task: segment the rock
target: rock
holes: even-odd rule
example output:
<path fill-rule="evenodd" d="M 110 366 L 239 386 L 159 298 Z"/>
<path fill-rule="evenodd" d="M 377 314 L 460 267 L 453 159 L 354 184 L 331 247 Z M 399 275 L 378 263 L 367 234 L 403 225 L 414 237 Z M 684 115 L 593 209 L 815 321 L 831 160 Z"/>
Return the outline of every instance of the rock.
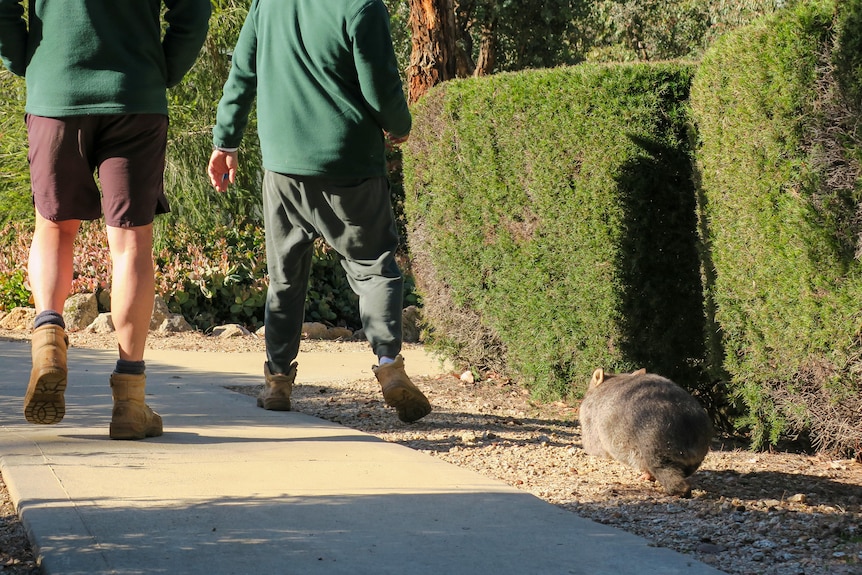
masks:
<path fill-rule="evenodd" d="M 325 340 L 349 340 L 354 338 L 354 332 L 348 328 L 340 327 L 329 327 L 320 322 L 304 322 L 302 325 L 302 336 L 304 339 Z"/>
<path fill-rule="evenodd" d="M 481 438 L 474 432 L 466 432 L 461 435 L 461 441 L 466 444 L 477 443 Z"/>
<path fill-rule="evenodd" d="M 100 312 L 109 312 L 111 307 L 111 293 L 109 289 L 100 289 L 97 293 L 97 301 Z"/>
<path fill-rule="evenodd" d="M 255 333 L 258 337 L 263 338 L 265 337 L 265 326 L 262 326 L 256 330 Z"/>
<path fill-rule="evenodd" d="M 472 371 L 468 370 L 463 372 L 460 376 L 460 380 L 466 383 L 470 384 L 475 383 L 475 377 Z"/>
<path fill-rule="evenodd" d="M 716 555 L 724 552 L 728 549 L 724 546 L 705 542 L 698 545 L 695 550 L 699 553 Z"/>
<path fill-rule="evenodd" d="M 156 295 L 149 330 L 157 330 L 167 318 L 171 316 L 172 314 L 163 298 L 159 295 Z"/>
<path fill-rule="evenodd" d="M 67 299 L 64 305 L 63 316 L 66 326 L 67 331 L 77 331 L 86 328 L 99 316 L 97 296 L 93 293 L 82 293 L 80 294 L 74 294 Z"/>
<path fill-rule="evenodd" d="M 307 339 L 325 339 L 325 336 L 328 329 L 325 324 L 318 322 L 304 322 L 302 325 L 302 336 Z"/>
<path fill-rule="evenodd" d="M 106 312 L 98 315 L 93 322 L 91 322 L 84 331 L 101 334 L 110 333 L 116 330 L 115 329 L 110 312 Z"/>
<path fill-rule="evenodd" d="M 0 320 L 0 328 L 12 330 L 24 330 L 32 328 L 36 313 L 34 308 L 26 307 L 15 307 Z"/>
<path fill-rule="evenodd" d="M 421 314 L 419 310 L 416 306 L 410 305 L 402 311 L 402 338 L 405 343 L 416 343 L 420 342 L 421 336 L 421 331 L 420 327 L 421 321 Z"/>
<path fill-rule="evenodd" d="M 354 333 L 350 329 L 342 327 L 331 327 L 326 331 L 324 335 L 324 339 L 331 340 L 347 340 L 352 339 Z"/>
<path fill-rule="evenodd" d="M 172 314 L 164 319 L 157 330 L 160 333 L 175 333 L 191 331 L 194 329 L 181 314 Z"/>
<path fill-rule="evenodd" d="M 214 328 L 211 334 L 213 337 L 228 338 L 246 336 L 252 333 L 244 327 L 238 324 L 227 324 L 225 325 Z"/>

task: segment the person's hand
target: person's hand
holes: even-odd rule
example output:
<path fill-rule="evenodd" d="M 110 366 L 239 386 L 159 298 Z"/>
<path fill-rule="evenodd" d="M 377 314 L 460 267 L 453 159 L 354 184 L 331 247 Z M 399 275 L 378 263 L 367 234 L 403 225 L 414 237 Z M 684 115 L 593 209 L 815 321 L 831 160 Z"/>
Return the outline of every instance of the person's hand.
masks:
<path fill-rule="evenodd" d="M 236 151 L 230 152 L 216 149 L 212 152 L 208 166 L 208 173 L 212 186 L 220 192 L 225 192 L 230 184 L 234 183 L 238 166 L 238 155 Z"/>
<path fill-rule="evenodd" d="M 410 135 L 398 136 L 397 137 L 390 133 L 386 131 L 386 136 L 390 143 L 394 145 L 398 145 L 403 143 L 407 141 Z"/>

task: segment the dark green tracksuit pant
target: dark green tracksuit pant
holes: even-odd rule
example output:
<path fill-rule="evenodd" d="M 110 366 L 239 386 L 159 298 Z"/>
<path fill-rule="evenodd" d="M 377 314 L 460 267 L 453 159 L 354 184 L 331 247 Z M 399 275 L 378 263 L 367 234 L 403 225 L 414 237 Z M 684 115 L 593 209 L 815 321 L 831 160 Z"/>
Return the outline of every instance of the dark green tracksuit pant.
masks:
<path fill-rule="evenodd" d="M 302 176 L 292 176 L 266 171 L 264 175 L 263 192 L 266 250 L 269 281 L 265 313 L 265 333 L 267 357 L 272 373 L 286 373 L 298 354 L 315 237 L 321 237 L 342 256 L 342 264 L 352 289 L 359 297 L 360 316 L 366 336 L 376 356 L 395 357 L 402 349 L 402 330 L 403 277 L 395 259 L 398 237 L 386 178 L 359 179 L 351 181 Z"/>

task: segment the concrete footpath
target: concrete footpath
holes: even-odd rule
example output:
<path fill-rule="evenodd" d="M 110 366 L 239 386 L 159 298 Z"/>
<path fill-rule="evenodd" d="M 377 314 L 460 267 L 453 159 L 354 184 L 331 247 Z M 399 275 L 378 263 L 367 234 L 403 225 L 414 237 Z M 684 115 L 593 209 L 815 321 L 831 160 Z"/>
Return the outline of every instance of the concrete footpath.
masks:
<path fill-rule="evenodd" d="M 270 412 L 257 408 L 254 398 L 224 389 L 225 385 L 255 385 L 261 383 L 263 355 L 148 351 L 148 403 L 164 417 L 164 436 L 140 441 L 108 440 L 111 403 L 108 375 L 115 363 L 115 353 L 71 348 L 66 419 L 54 426 L 27 425 L 21 405 L 30 369 L 29 343 L 0 341 L 0 469 L 47 574 L 279 574 L 520 575 L 559 574 L 622 575 L 672 574 L 714 575 L 720 572 L 683 554 L 649 546 L 644 539 L 586 520 L 499 482 L 412 450 L 336 424 L 294 412 Z M 301 353 L 298 383 L 372 378 L 370 353 L 320 353 Z M 415 376 L 435 374 L 441 366 L 420 349 L 405 352 L 407 372 Z M 393 426 L 403 425 L 392 413 Z"/>

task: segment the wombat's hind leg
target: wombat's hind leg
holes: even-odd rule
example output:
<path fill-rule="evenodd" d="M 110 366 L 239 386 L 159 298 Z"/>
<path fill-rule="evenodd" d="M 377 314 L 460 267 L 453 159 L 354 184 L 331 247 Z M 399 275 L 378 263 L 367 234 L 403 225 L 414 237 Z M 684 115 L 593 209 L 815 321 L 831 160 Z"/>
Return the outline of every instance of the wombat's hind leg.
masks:
<path fill-rule="evenodd" d="M 691 487 L 680 470 L 672 468 L 661 468 L 655 469 L 651 472 L 668 494 L 686 498 L 691 497 Z"/>

